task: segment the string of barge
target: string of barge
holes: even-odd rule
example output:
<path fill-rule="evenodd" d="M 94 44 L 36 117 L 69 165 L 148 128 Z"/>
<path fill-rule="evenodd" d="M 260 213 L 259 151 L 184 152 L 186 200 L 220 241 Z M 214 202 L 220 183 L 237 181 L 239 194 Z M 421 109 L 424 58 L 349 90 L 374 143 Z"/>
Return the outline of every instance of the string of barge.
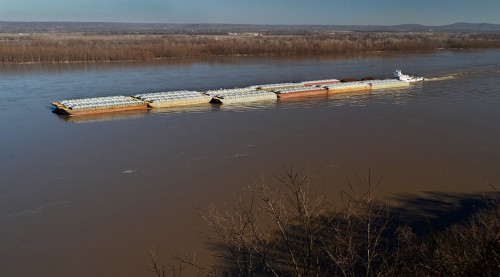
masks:
<path fill-rule="evenodd" d="M 72 116 L 135 110 L 143 110 L 170 107 L 215 103 L 228 103 L 258 101 L 307 96 L 322 95 L 345 92 L 368 91 L 379 89 L 385 89 L 407 87 L 412 83 L 422 81 L 423 77 L 415 77 L 403 74 L 397 69 L 394 73 L 395 79 L 371 80 L 348 82 L 341 82 L 337 79 L 329 79 L 306 81 L 295 83 L 282 83 L 258 85 L 242 88 L 210 90 L 204 92 L 187 90 L 146 93 L 142 93 L 131 96 L 112 96 L 64 100 L 50 103 L 54 106 L 54 113 Z"/>

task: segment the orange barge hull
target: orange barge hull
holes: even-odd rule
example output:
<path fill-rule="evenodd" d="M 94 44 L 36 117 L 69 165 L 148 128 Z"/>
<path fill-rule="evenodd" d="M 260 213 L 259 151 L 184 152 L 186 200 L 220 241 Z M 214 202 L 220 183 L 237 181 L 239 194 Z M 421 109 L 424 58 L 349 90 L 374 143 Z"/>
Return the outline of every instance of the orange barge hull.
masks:
<path fill-rule="evenodd" d="M 325 89 L 319 89 L 317 90 L 313 90 L 301 91 L 286 93 L 277 93 L 278 98 L 287 98 L 302 97 L 318 95 L 325 95 L 327 94 L 327 90 Z"/>

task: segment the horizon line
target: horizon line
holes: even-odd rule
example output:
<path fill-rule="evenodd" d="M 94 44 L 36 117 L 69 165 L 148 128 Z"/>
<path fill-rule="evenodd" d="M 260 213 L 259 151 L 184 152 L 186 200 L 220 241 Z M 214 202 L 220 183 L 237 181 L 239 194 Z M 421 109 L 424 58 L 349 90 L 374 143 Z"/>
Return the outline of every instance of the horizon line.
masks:
<path fill-rule="evenodd" d="M 412 25 L 417 25 L 425 27 L 439 27 L 452 25 L 457 24 L 477 24 L 500 25 L 500 23 L 476 22 L 456 22 L 440 25 L 425 25 L 418 23 L 403 23 L 390 25 L 370 24 L 293 24 L 279 23 L 275 24 L 267 23 L 269 24 L 261 23 L 197 23 L 193 22 L 187 23 L 159 22 L 136 22 L 114 21 L 24 21 L 0 20 L 0 22 L 17 23 L 98 23 L 121 24 L 158 24 L 181 25 L 248 25 L 265 26 L 269 25 L 274 26 L 378 26 L 382 27 Z"/>

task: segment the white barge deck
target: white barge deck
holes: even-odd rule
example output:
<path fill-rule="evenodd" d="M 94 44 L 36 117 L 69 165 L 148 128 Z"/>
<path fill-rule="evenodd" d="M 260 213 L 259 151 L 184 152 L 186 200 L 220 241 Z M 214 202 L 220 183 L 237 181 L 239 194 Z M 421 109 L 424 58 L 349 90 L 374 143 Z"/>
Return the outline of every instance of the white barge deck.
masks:
<path fill-rule="evenodd" d="M 372 90 L 383 89 L 397 88 L 406 87 L 410 86 L 410 83 L 408 82 L 395 79 L 388 79 L 384 80 L 375 80 L 363 81 L 365 82 L 370 85 L 371 85 Z"/>
<path fill-rule="evenodd" d="M 356 81 L 358 82 L 352 82 L 338 83 L 324 86 L 327 90 L 329 94 L 356 91 L 368 91 L 372 89 L 371 85 L 365 82 L 361 81 Z"/>
<path fill-rule="evenodd" d="M 197 91 L 181 90 L 183 91 L 171 91 L 165 92 L 147 93 L 134 95 L 134 97 L 143 101 L 151 108 L 161 108 L 177 106 L 190 105 L 202 104 L 209 103 L 212 98 L 209 96 Z"/>
<path fill-rule="evenodd" d="M 55 112 L 60 114 L 73 116 L 76 115 L 86 115 L 100 113 L 135 110 L 147 109 L 147 104 L 140 100 L 130 96 L 109 96 L 105 97 L 101 97 L 77 99 L 65 100 L 51 103 L 55 108 Z"/>
<path fill-rule="evenodd" d="M 234 89 L 232 90 L 227 90 L 211 91 L 206 93 L 212 96 L 212 101 L 222 103 L 236 103 L 256 101 L 269 100 L 275 100 L 278 98 L 274 92 L 270 92 L 265 90 L 245 89 Z"/>

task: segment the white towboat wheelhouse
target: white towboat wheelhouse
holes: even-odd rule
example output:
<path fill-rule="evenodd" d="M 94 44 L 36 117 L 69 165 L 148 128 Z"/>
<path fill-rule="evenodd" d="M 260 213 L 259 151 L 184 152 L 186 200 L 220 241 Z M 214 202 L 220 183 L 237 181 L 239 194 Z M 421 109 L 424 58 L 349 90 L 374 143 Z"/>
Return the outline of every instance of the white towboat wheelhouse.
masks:
<path fill-rule="evenodd" d="M 396 71 L 395 69 L 394 76 L 395 78 L 401 81 L 410 82 L 417 82 L 422 81 L 425 79 L 422 77 L 416 77 L 407 75 L 402 73 L 401 70 L 397 69 Z"/>

